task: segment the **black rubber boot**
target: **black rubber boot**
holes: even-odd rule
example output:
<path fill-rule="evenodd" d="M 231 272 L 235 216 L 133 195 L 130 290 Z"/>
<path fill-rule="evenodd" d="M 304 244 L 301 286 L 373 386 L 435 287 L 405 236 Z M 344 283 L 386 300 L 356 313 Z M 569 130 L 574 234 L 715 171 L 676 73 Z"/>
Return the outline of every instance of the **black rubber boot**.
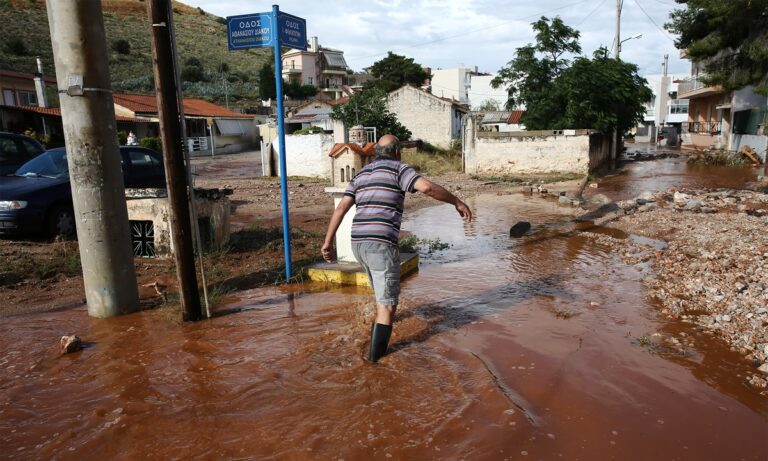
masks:
<path fill-rule="evenodd" d="M 385 356 L 392 330 L 392 325 L 386 325 L 374 322 L 372 325 L 371 334 L 371 342 L 369 360 L 374 363 L 378 361 L 384 354 Z"/>

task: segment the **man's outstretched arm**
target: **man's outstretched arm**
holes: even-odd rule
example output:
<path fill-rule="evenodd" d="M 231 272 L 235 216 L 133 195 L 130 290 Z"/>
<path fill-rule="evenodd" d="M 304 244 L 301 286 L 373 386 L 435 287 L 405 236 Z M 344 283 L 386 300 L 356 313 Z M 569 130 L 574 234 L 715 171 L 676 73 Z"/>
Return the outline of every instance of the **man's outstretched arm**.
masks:
<path fill-rule="evenodd" d="M 414 184 L 415 189 L 437 200 L 454 205 L 460 216 L 470 222 L 472 219 L 472 213 L 468 206 L 457 197 L 441 186 L 432 182 L 425 178 L 421 177 Z"/>
<path fill-rule="evenodd" d="M 346 214 L 354 204 L 354 199 L 349 196 L 344 196 L 335 210 L 331 218 L 324 242 L 321 249 L 321 253 L 325 261 L 330 262 L 334 259 L 334 253 L 333 242 L 337 231 Z"/>

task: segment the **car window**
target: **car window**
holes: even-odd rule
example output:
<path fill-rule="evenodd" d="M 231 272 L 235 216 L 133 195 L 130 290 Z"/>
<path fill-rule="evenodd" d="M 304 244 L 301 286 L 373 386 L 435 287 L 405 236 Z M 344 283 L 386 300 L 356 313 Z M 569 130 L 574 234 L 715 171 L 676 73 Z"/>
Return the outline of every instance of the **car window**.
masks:
<path fill-rule="evenodd" d="M 30 158 L 38 155 L 44 151 L 40 146 L 26 139 L 20 139 L 21 142 L 29 157 Z"/>
<path fill-rule="evenodd" d="M 13 163 L 25 160 L 27 159 L 23 159 L 18 147 L 14 139 L 10 138 L 0 138 L 0 161 L 3 162 Z"/>
<path fill-rule="evenodd" d="M 156 158 L 147 152 L 138 150 L 130 150 L 129 153 L 130 162 L 133 167 L 150 167 L 159 165 L 160 163 L 159 159 Z"/>
<path fill-rule="evenodd" d="M 63 150 L 51 150 L 44 153 L 27 162 L 18 169 L 15 174 L 21 176 L 60 178 L 67 178 L 69 174 L 68 169 L 66 152 Z"/>

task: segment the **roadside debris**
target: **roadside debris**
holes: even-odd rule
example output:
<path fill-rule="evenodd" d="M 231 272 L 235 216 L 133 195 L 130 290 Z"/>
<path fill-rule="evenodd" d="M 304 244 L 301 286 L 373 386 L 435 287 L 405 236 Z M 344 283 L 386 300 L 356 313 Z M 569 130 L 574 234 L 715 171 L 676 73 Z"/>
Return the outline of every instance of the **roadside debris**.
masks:
<path fill-rule="evenodd" d="M 510 237 L 519 238 L 526 234 L 531 228 L 531 223 L 524 221 L 520 221 L 513 225 L 510 229 Z"/>
<path fill-rule="evenodd" d="M 663 314 L 680 319 L 720 338 L 754 364 L 755 372 L 745 379 L 758 389 L 768 389 L 765 371 L 768 367 L 768 232 L 768 194 L 745 190 L 682 190 L 670 189 L 665 191 L 645 192 L 635 199 L 616 202 L 625 216 L 616 216 L 609 225 L 631 234 L 666 241 L 668 246 L 641 244 L 632 239 L 617 239 L 601 235 L 595 238 L 614 247 L 626 263 L 643 264 L 650 268 L 643 280 L 653 297 L 659 301 Z"/>
<path fill-rule="evenodd" d="M 60 342 L 60 352 L 62 355 L 72 353 L 81 350 L 83 347 L 81 339 L 75 335 L 66 335 L 61 337 Z"/>

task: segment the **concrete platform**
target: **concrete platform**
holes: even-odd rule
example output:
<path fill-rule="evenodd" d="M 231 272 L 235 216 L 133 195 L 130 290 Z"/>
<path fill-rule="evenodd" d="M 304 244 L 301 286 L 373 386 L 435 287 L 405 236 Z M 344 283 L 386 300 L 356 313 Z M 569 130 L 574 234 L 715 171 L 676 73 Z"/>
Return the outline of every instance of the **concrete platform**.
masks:
<path fill-rule="evenodd" d="M 347 263 L 341 262 L 327 263 L 323 262 L 312 266 L 307 269 L 307 275 L 313 281 L 333 283 L 347 285 L 370 286 L 367 275 L 358 263 Z M 418 254 L 410 253 L 401 253 L 400 257 L 401 279 L 402 279 L 414 272 L 418 271 L 419 259 Z"/>

